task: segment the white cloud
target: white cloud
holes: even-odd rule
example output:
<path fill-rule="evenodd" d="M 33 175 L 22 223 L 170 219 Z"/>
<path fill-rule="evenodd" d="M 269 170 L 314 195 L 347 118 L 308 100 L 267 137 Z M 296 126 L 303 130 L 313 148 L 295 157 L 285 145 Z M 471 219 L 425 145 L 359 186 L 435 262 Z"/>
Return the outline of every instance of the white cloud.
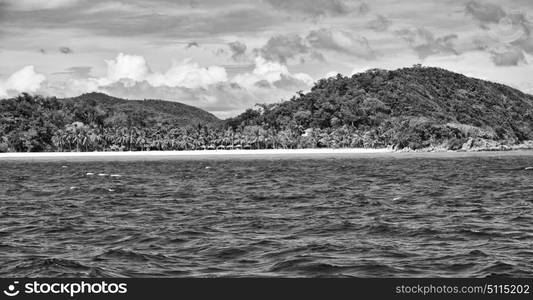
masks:
<path fill-rule="evenodd" d="M 8 96 L 8 91 L 25 92 L 34 92 L 38 90 L 43 82 L 47 78 L 43 75 L 35 72 L 33 64 L 22 68 L 11 75 L 5 80 L 0 80 L 0 96 L 4 97 Z"/>
<path fill-rule="evenodd" d="M 198 89 L 205 88 L 215 84 L 227 82 L 228 78 L 226 71 L 223 67 L 216 66 L 202 67 L 198 64 L 186 60 L 181 63 L 173 62 L 170 68 L 162 72 L 153 72 L 145 58 L 142 56 L 119 53 L 115 59 L 105 60 L 107 67 L 105 74 L 99 77 L 79 78 L 70 78 L 61 82 L 50 82 L 42 92 L 47 95 L 53 95 L 63 97 L 70 97 L 89 92 L 107 92 L 110 90 L 117 90 L 116 87 L 120 87 L 121 95 L 134 96 L 131 98 L 136 98 L 135 95 L 127 94 L 124 90 L 128 88 L 138 93 L 140 88 L 154 92 L 153 98 L 160 95 L 154 91 L 158 89 L 165 90 L 169 88 Z"/>
<path fill-rule="evenodd" d="M 262 57 L 257 57 L 255 60 L 255 67 L 251 73 L 239 74 L 233 78 L 233 81 L 238 84 L 248 88 L 252 88 L 257 87 L 258 83 L 265 82 L 269 84 L 282 84 L 282 81 L 294 81 L 309 86 L 313 84 L 313 79 L 308 74 L 302 73 L 290 73 L 286 65 L 276 62 L 266 60 Z"/>
<path fill-rule="evenodd" d="M 172 65 L 166 72 L 153 72 L 143 56 L 131 55 L 121 53 L 114 59 L 110 60 L 106 60 L 107 68 L 107 72 L 106 76 L 96 79 L 99 86 L 106 86 L 120 81 L 132 84 L 136 82 L 147 81 L 151 86 L 158 87 L 162 86 L 191 88 L 206 87 L 209 85 L 227 81 L 227 74 L 225 69 L 217 66 L 203 67 L 189 61 L 185 61 L 180 64 L 173 61 Z"/>
<path fill-rule="evenodd" d="M 333 71 L 329 71 L 331 72 L 327 72 L 324 77 L 325 78 L 335 77 L 341 72 Z"/>
<path fill-rule="evenodd" d="M 117 81 L 121 79 L 130 79 L 136 81 L 140 81 L 145 79 L 151 72 L 146 61 L 143 56 L 130 55 L 119 53 L 116 59 L 112 60 L 105 60 L 107 67 L 107 74 L 105 78 L 102 78 L 102 85 L 110 84 Z"/>
<path fill-rule="evenodd" d="M 173 63 L 172 67 L 164 73 L 156 73 L 150 74 L 146 79 L 151 85 L 156 87 L 160 86 L 179 87 L 193 88 L 204 87 L 221 82 L 225 82 L 228 80 L 226 70 L 222 67 L 216 66 L 212 66 L 205 68 L 200 67 L 197 63 L 186 62 L 182 64 Z"/>

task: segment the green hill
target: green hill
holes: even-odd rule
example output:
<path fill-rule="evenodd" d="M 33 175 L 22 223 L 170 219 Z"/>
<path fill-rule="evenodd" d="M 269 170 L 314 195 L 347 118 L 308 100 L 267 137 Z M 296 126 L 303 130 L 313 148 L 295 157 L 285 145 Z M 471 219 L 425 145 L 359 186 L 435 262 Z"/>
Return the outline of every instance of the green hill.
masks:
<path fill-rule="evenodd" d="M 219 122 L 218 118 L 210 113 L 198 108 L 177 102 L 147 99 L 143 100 L 128 100 L 117 98 L 101 93 L 88 93 L 73 98 L 59 99 L 68 108 L 66 109 L 75 111 L 78 107 L 86 111 L 94 110 L 104 112 L 104 116 L 111 119 L 122 116 L 137 116 L 138 124 L 132 124 L 135 126 L 153 126 L 159 124 L 166 124 L 181 127 L 194 124 L 201 124 Z M 75 120 L 90 123 L 89 121 L 82 118 Z"/>
<path fill-rule="evenodd" d="M 213 115 L 198 108 L 175 102 L 156 100 L 126 100 L 109 96 L 101 93 L 88 93 L 77 97 L 61 99 L 27 95 L 23 94 L 15 98 L 0 100 L 0 152 L 55 151 L 85 151 L 119 149 L 143 150 L 161 147 L 163 133 L 174 130 L 175 135 L 179 132 L 189 130 L 185 127 L 208 126 L 222 122 Z M 135 147 L 136 138 L 142 139 L 145 144 L 143 148 Z"/>
<path fill-rule="evenodd" d="M 377 147 L 392 146 L 398 149 L 406 148 L 417 149 L 429 147 L 451 149 L 513 145 L 528 140 L 533 140 L 533 96 L 504 85 L 472 78 L 438 68 L 417 66 L 390 71 L 375 69 L 348 77 L 340 76 L 319 80 L 309 93 L 302 93 L 288 101 L 270 105 L 263 105 L 257 110 L 249 110 L 239 116 L 226 121 L 229 127 L 237 128 L 247 126 L 261 126 L 267 129 L 278 131 L 288 130 L 303 133 L 308 141 L 301 142 L 312 146 L 355 147 Z"/>

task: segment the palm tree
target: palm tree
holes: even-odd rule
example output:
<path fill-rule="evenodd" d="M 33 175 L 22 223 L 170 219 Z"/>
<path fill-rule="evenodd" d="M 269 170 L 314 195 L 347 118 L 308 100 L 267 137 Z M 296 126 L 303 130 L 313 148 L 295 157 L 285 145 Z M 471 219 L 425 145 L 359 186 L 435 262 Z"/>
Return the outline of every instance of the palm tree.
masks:
<path fill-rule="evenodd" d="M 63 152 L 64 142 L 64 141 L 61 135 L 61 130 L 60 132 L 52 137 L 52 141 L 55 147 L 56 146 L 59 150 L 61 152 Z"/>

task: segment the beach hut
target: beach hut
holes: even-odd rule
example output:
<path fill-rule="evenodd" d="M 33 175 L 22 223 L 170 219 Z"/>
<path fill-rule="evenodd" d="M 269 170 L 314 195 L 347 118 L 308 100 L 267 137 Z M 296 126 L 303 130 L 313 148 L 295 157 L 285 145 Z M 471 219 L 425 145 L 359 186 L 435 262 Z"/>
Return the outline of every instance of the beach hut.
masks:
<path fill-rule="evenodd" d="M 241 148 L 243 147 L 239 144 L 238 144 L 234 146 L 234 149 L 239 150 L 243 149 Z"/>
<path fill-rule="evenodd" d="M 214 150 L 217 148 L 213 145 L 209 145 L 207 148 L 207 150 Z"/>
<path fill-rule="evenodd" d="M 252 148 L 250 144 L 247 144 L 243 146 L 243 149 L 250 150 Z"/>
<path fill-rule="evenodd" d="M 223 145 L 219 145 L 216 149 L 219 150 L 224 150 L 227 148 Z"/>
<path fill-rule="evenodd" d="M 232 145 L 228 145 L 227 147 L 226 145 L 226 150 L 233 150 L 234 148 L 234 146 Z"/>

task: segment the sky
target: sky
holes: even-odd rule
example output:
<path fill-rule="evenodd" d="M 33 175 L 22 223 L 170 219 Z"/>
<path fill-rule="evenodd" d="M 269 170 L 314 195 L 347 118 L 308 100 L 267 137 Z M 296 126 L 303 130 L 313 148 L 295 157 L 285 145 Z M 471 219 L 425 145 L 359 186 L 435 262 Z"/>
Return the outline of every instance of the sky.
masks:
<path fill-rule="evenodd" d="M 395 69 L 420 63 L 426 66 L 436 66 L 473 77 L 504 83 L 533 95 L 533 0 L 480 1 L 468 0 L 377 0 L 365 2 L 357 0 L 183 0 L 0 0 L 0 98 L 11 97 L 23 92 L 48 96 L 69 97 L 95 91 L 129 99 L 162 99 L 180 102 L 202 108 L 221 118 L 231 117 L 258 103 L 272 103 L 290 99 L 299 91 L 308 91 L 317 80 L 338 74 L 349 75 L 374 68 Z"/>

